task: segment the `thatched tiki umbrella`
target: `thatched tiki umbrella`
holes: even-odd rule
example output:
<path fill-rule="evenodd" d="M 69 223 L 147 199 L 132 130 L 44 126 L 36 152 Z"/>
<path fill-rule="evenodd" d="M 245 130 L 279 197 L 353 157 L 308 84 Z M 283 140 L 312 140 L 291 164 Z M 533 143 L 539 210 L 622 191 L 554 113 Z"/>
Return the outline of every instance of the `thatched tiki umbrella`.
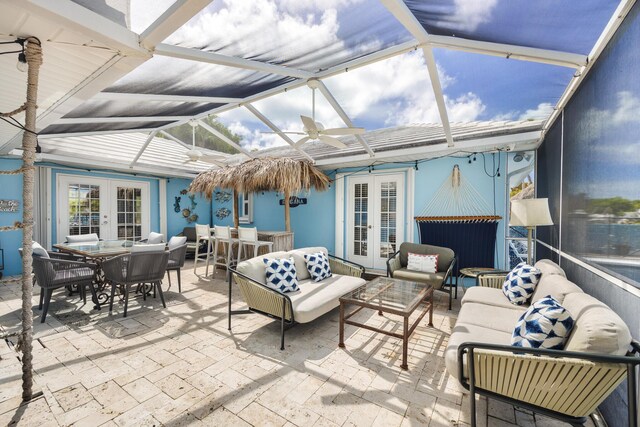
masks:
<path fill-rule="evenodd" d="M 209 200 L 217 188 L 234 190 L 235 200 L 238 193 L 253 193 L 263 191 L 276 191 L 284 194 L 285 225 L 286 231 L 291 231 L 289 198 L 294 194 L 314 188 L 319 191 L 325 191 L 331 179 L 309 161 L 286 158 L 265 157 L 252 159 L 235 166 L 230 166 L 220 169 L 203 172 L 196 177 L 188 190 L 193 193 L 203 193 Z M 234 224 L 238 227 L 238 209 L 234 203 Z"/>

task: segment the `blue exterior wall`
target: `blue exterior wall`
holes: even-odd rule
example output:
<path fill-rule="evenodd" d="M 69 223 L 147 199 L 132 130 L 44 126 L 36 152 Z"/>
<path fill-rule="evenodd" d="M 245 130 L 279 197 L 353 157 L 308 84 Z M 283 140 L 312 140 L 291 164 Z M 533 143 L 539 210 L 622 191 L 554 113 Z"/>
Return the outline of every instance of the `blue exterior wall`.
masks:
<path fill-rule="evenodd" d="M 446 157 L 420 163 L 414 177 L 414 210 L 411 217 L 418 216 L 422 210 L 434 196 L 444 180 L 451 174 L 454 165 L 458 164 L 463 175 L 485 199 L 488 206 L 493 206 L 495 185 L 495 214 L 505 218 L 506 204 L 506 153 L 496 154 L 496 167 L 500 155 L 501 176 L 493 178 L 486 175 L 481 156 L 477 156 L 478 160 L 469 164 L 467 158 Z M 334 254 L 336 245 L 335 238 L 336 186 L 343 186 L 345 198 L 347 194 L 347 179 L 343 178 L 332 183 L 331 187 L 325 192 L 312 191 L 308 194 L 299 197 L 307 197 L 308 204 L 299 206 L 291 209 L 291 226 L 294 233 L 295 247 L 324 246 Z M 273 192 L 253 194 L 253 221 L 250 225 L 262 230 L 284 230 L 284 207 L 278 204 L 283 195 Z M 216 218 L 215 213 L 220 208 L 227 208 L 231 213 L 233 209 L 231 200 L 225 203 L 212 202 L 212 224 L 233 226 L 233 215 L 220 219 Z M 496 266 L 502 268 L 504 264 L 505 255 L 504 251 L 505 223 L 503 219 L 499 224 L 497 236 L 497 251 Z M 407 174 L 406 167 L 414 167 L 413 163 L 402 165 L 393 164 L 376 165 L 373 173 L 382 171 Z M 343 173 L 348 175 L 362 173 L 361 168 L 349 168 L 331 172 L 330 177 L 335 178 L 336 174 Z M 415 222 L 411 221 L 414 231 L 413 240 L 418 243 L 419 237 Z M 487 157 L 487 170 L 490 174 L 493 165 L 490 153 Z M 405 212 L 410 195 L 405 194 Z M 345 227 L 343 235 L 347 236 Z M 347 207 L 345 202 L 345 217 Z"/>
<path fill-rule="evenodd" d="M 167 204 L 166 208 L 167 228 L 167 239 L 182 232 L 184 227 L 194 227 L 196 223 L 189 223 L 181 212 L 175 212 L 174 205 L 175 201 L 175 197 L 180 197 L 180 205 L 181 209 L 192 207 L 188 195 L 180 195 L 181 191 L 188 188 L 192 181 L 188 179 L 172 178 L 167 180 L 166 189 Z M 198 218 L 197 222 L 205 224 L 211 222 L 211 202 L 200 196 L 196 196 L 195 200 L 196 204 L 196 208 L 192 213 L 198 214 Z"/>
<path fill-rule="evenodd" d="M 22 174 L 15 175 L 0 175 L 0 199 L 19 200 L 20 206 L 18 212 L 0 212 L 0 226 L 8 226 L 12 225 L 17 221 L 22 221 L 23 204 L 22 201 Z M 6 276 L 20 274 L 22 270 L 21 265 L 21 260 L 17 249 L 22 246 L 22 230 L 0 232 L 0 246 L 4 251 L 4 269 L 3 274 Z M 0 170 L 12 170 L 20 168 L 22 164 L 22 160 L 0 159 Z"/>

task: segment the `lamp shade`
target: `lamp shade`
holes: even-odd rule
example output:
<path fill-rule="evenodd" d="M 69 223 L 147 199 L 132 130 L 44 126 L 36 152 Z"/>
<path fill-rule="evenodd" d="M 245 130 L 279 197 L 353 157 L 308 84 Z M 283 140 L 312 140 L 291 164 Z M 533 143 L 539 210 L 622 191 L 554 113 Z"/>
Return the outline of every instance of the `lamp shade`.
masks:
<path fill-rule="evenodd" d="M 510 226 L 523 226 L 527 227 L 534 226 L 553 225 L 553 221 L 551 217 L 547 198 L 542 198 L 538 199 L 529 199 L 515 200 L 511 201 Z"/>

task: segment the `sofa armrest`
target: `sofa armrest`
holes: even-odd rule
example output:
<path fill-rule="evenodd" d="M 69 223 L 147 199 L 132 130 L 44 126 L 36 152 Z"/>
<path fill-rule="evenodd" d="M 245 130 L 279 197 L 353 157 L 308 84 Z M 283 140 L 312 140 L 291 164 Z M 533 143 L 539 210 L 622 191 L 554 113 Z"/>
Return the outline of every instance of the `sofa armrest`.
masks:
<path fill-rule="evenodd" d="M 476 278 L 476 285 L 478 286 L 494 288 L 501 289 L 508 273 L 508 271 L 490 271 L 492 272 L 479 273 Z"/>
<path fill-rule="evenodd" d="M 361 278 L 363 277 L 365 270 L 363 266 L 329 254 L 329 262 L 332 273 L 351 276 Z"/>
<path fill-rule="evenodd" d="M 391 255 L 387 261 L 387 277 L 391 277 L 392 279 L 394 271 L 398 270 L 398 269 L 402 268 L 400 258 L 400 251 L 396 251 L 393 255 Z"/>
<path fill-rule="evenodd" d="M 459 377 L 462 385 L 473 393 L 478 392 L 499 398 L 505 398 L 521 402 L 528 409 L 540 408 L 573 417 L 585 417 L 591 414 L 606 397 L 629 375 L 635 375 L 636 366 L 640 365 L 640 359 L 637 355 L 617 356 L 543 349 L 535 349 L 492 344 L 467 342 L 460 345 L 458 349 L 458 361 Z"/>
<path fill-rule="evenodd" d="M 295 322 L 291 300 L 288 296 L 268 287 L 265 285 L 233 269 L 230 269 L 232 277 L 239 289 L 243 298 L 251 310 L 257 311 L 280 319 L 284 316 L 285 321 L 292 323 Z"/>

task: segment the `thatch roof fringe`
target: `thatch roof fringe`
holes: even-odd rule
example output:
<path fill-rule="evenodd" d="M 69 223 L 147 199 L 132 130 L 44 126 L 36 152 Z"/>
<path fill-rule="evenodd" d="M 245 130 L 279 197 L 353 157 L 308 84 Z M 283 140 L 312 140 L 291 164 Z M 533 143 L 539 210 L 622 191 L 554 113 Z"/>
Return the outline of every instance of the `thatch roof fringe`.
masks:
<path fill-rule="evenodd" d="M 290 194 L 294 194 L 314 188 L 319 191 L 326 190 L 331 179 L 309 161 L 286 158 L 265 157 L 252 159 L 235 166 L 229 166 L 219 169 L 207 171 L 199 174 L 193 181 L 189 188 L 190 193 L 201 193 L 210 200 L 216 189 L 232 189 L 240 193 L 246 192 L 275 191 Z"/>

